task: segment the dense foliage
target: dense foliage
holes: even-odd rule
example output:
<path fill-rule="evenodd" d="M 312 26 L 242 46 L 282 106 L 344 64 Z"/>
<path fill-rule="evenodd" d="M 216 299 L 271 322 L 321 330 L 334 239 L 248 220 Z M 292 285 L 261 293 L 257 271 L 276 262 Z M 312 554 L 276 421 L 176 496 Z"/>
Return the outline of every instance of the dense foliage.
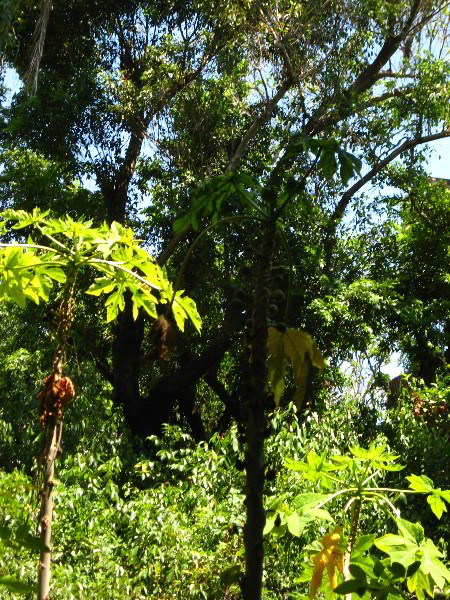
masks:
<path fill-rule="evenodd" d="M 57 598 L 297 598 L 331 593 L 330 586 L 345 594 L 422 598 L 448 586 L 448 504 L 450 317 L 450 191 L 447 182 L 429 177 L 430 142 L 450 137 L 449 11 L 445 0 L 330 0 L 148 2 L 139 0 L 57 1 L 1 0 L 0 5 L 0 234 L 0 598 L 15 593 L 34 594 L 39 553 L 50 554 L 39 506 L 45 491 L 54 496 L 51 596 Z M 52 418 L 59 428 L 54 477 L 41 464 Z M 76 398 L 65 411 L 52 404 L 61 381 L 75 384 Z M 396 351 L 406 375 L 395 387 L 381 370 Z M 343 362 L 354 365 L 350 375 L 342 374 Z"/>

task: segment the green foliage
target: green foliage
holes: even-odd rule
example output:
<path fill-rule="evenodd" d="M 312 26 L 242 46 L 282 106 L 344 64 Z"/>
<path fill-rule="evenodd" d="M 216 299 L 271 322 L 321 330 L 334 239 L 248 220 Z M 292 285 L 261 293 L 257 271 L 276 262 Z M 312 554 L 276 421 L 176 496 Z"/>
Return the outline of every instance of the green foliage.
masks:
<path fill-rule="evenodd" d="M 202 216 L 210 216 L 212 223 L 216 223 L 221 212 L 222 205 L 225 201 L 236 197 L 246 208 L 254 209 L 259 216 L 267 216 L 267 214 L 259 204 L 257 193 L 261 192 L 261 188 L 257 181 L 248 175 L 231 172 L 231 173 L 217 176 L 212 179 L 194 195 L 193 205 L 187 214 L 175 221 L 173 226 L 174 232 L 179 232 L 184 230 L 191 226 L 195 230 L 199 229 L 198 219 Z"/>
<path fill-rule="evenodd" d="M 336 139 L 318 139 L 308 138 L 300 134 L 294 134 L 286 149 L 283 159 L 285 160 L 297 156 L 302 153 L 310 151 L 315 154 L 318 160 L 318 167 L 322 172 L 326 179 L 331 179 L 337 172 L 339 162 L 339 176 L 345 186 L 351 178 L 360 173 L 362 164 L 361 160 L 350 153 L 342 149 Z"/>
<path fill-rule="evenodd" d="M 400 530 L 398 535 L 389 533 L 379 538 L 363 535 L 359 542 L 352 541 L 350 571 L 353 577 L 340 584 L 334 591 L 343 595 L 354 592 L 362 597 L 366 591 L 378 595 L 401 595 L 401 586 L 406 583 L 410 593 L 415 592 L 420 600 L 427 594 L 432 595 L 435 586 L 443 588 L 450 582 L 450 572 L 439 559 L 445 556 L 436 548 L 431 539 L 425 538 L 423 528 L 419 523 L 415 524 L 399 517 L 400 511 L 394 506 L 392 495 L 406 493 L 400 489 L 385 488 L 377 481 L 383 471 L 392 472 L 402 470 L 403 466 L 394 463 L 398 457 L 386 451 L 385 447 L 372 444 L 367 450 L 358 446 L 350 447 L 350 455 L 334 455 L 328 462 L 324 452 L 320 456 L 310 451 L 306 461 L 287 459 L 285 463 L 288 469 L 301 473 L 303 478 L 317 484 L 328 493 L 304 493 L 294 498 L 290 507 L 285 504 L 286 495 L 273 499 L 268 509 L 283 516 L 277 522 L 269 518 L 265 530 L 265 535 L 273 532 L 281 536 L 287 531 L 299 538 L 308 524 L 313 519 L 333 521 L 331 514 L 322 507 L 340 497 L 347 501 L 344 512 L 354 503 L 364 507 L 374 504 L 386 509 Z M 446 508 L 444 501 L 450 502 L 450 492 L 434 488 L 433 483 L 427 476 L 407 476 L 412 492 L 426 494 L 428 504 L 439 519 Z M 359 526 L 360 512 L 352 512 L 350 523 L 351 536 L 355 536 Z M 390 563 L 381 561 L 369 552 L 373 545 L 390 556 Z M 324 554 L 322 567 L 328 560 Z"/>
<path fill-rule="evenodd" d="M 9 296 L 23 309 L 28 298 L 39 304 L 40 300 L 48 301 L 53 280 L 64 284 L 66 277 L 63 268 L 71 267 L 75 271 L 81 267 L 91 267 L 105 274 L 89 287 L 87 293 L 92 295 L 109 294 L 105 304 L 107 308 L 107 322 L 113 321 L 125 307 L 125 293 L 130 292 L 135 320 L 141 307 L 152 317 L 157 318 L 156 303 L 170 303 L 178 326 L 184 331 L 184 320 L 189 317 L 199 331 L 201 323 L 194 301 L 182 296 L 183 291 L 174 292 L 165 271 L 157 265 L 133 238 L 131 230 L 115 222 L 109 227 L 104 223 L 100 228 L 94 228 L 91 221 L 75 221 L 69 215 L 64 219 L 51 218 L 48 211 L 41 213 L 37 207 L 31 213 L 9 209 L 1 213 L 0 229 L 5 230 L 9 221 L 17 222 L 11 228 L 15 230 L 32 227 L 52 243 L 52 247 L 35 244 L 30 237 L 27 244 L 0 244 L 3 250 L 0 256 L 0 297 Z M 62 242 L 61 238 L 70 240 L 68 246 Z M 160 295 L 158 300 L 151 290 L 155 290 Z"/>
<path fill-rule="evenodd" d="M 242 206 L 253 211 L 260 217 L 268 217 L 267 209 L 259 198 L 266 199 L 267 192 L 256 178 L 244 173 L 229 172 L 223 175 L 218 175 L 211 179 L 199 190 L 194 194 L 193 203 L 189 212 L 174 222 L 174 232 L 185 231 L 190 225 L 195 230 L 199 229 L 198 219 L 203 216 L 210 216 L 213 224 L 217 221 L 221 213 L 223 203 L 227 200 L 237 199 Z M 335 139 L 326 140 L 316 139 L 310 139 L 294 135 L 292 141 L 288 144 L 280 165 L 286 160 L 295 156 L 300 152 L 311 151 L 316 155 L 319 167 L 327 179 L 333 178 L 337 170 L 337 163 L 340 163 L 340 177 L 344 185 L 356 174 L 360 172 L 362 162 L 359 159 L 341 148 Z M 285 191 L 279 194 L 277 202 L 280 209 L 284 209 L 287 203 L 301 188 L 289 179 Z"/>

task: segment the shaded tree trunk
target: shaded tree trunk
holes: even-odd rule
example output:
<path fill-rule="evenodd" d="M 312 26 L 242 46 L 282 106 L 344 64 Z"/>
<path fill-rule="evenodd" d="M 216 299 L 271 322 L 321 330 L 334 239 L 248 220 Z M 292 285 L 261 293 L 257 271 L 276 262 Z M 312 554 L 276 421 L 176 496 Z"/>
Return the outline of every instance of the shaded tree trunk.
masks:
<path fill-rule="evenodd" d="M 266 225 L 261 256 L 259 262 L 252 314 L 250 380 L 248 388 L 248 419 L 246 437 L 247 444 L 245 457 L 246 477 L 246 506 L 247 516 L 244 528 L 245 563 L 245 576 L 242 587 L 244 600 L 260 600 L 262 592 L 263 564 L 264 559 L 263 532 L 266 520 L 263 499 L 265 475 L 264 452 L 266 389 L 268 371 L 267 366 L 267 333 L 269 291 L 276 230 L 275 223 L 269 221 Z M 247 398 L 242 398 L 245 403 Z"/>

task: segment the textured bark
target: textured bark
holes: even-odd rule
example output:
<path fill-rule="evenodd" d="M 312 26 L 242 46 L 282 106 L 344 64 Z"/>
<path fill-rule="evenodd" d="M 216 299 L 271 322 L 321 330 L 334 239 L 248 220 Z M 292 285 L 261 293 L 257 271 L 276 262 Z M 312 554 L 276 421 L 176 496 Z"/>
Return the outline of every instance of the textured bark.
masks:
<path fill-rule="evenodd" d="M 115 328 L 112 350 L 113 363 L 112 367 L 114 394 L 115 402 L 123 406 L 124 415 L 132 431 L 137 434 L 142 429 L 142 402 L 139 389 L 140 363 L 140 350 L 144 334 L 144 319 L 142 313 L 135 322 L 132 313 L 131 299 L 127 298 L 125 310 L 119 314 Z"/>
<path fill-rule="evenodd" d="M 54 355 L 52 374 L 46 379 L 46 387 L 40 395 L 41 400 L 40 413 L 41 423 L 44 427 L 42 448 L 39 459 L 39 466 L 42 471 L 43 483 L 41 494 L 40 519 L 40 540 L 47 548 L 40 553 L 38 576 L 38 600 L 48 600 L 51 574 L 51 547 L 53 502 L 52 498 L 55 461 L 59 451 L 62 432 L 64 413 L 64 403 L 57 393 L 59 389 L 58 384 L 61 380 L 65 360 L 67 338 L 72 322 L 74 302 L 74 290 L 76 271 L 69 269 L 59 313 L 59 320 L 57 334 L 57 345 Z"/>
<path fill-rule="evenodd" d="M 249 398 L 242 398 L 248 405 L 248 419 L 246 437 L 247 446 L 245 456 L 246 478 L 246 523 L 244 529 L 245 563 L 245 576 L 242 586 L 244 600 L 261 600 L 264 556 L 263 541 L 263 531 L 266 519 L 263 502 L 263 494 L 265 477 L 264 458 L 264 451 L 266 388 L 268 371 L 267 366 L 267 331 L 270 278 L 276 231 L 274 223 L 270 221 L 266 225 L 255 290 L 252 317 L 250 379 L 248 388 Z"/>
<path fill-rule="evenodd" d="M 192 413 L 193 406 L 183 398 L 185 393 L 218 362 L 222 360 L 225 353 L 235 341 L 237 332 L 233 334 L 228 333 L 220 335 L 210 343 L 201 355 L 184 364 L 180 368 L 159 380 L 140 404 L 140 417 L 133 432 L 144 438 L 152 434 L 160 435 L 162 423 L 168 422 L 172 409 L 177 401 Z M 204 439 L 204 433 L 199 427 L 198 419 L 200 415 L 195 413 L 188 418 L 193 421 L 193 435 L 201 435 Z"/>
<path fill-rule="evenodd" d="M 51 551 L 52 519 L 53 503 L 52 494 L 53 490 L 54 468 L 56 454 L 59 448 L 62 430 L 62 420 L 55 416 L 51 416 L 48 420 L 46 427 L 46 433 L 44 451 L 42 460 L 43 478 L 43 487 L 41 493 L 40 524 L 40 541 L 48 548 L 40 553 L 40 558 L 38 578 L 38 600 L 47 600 L 49 592 L 51 573 Z"/>

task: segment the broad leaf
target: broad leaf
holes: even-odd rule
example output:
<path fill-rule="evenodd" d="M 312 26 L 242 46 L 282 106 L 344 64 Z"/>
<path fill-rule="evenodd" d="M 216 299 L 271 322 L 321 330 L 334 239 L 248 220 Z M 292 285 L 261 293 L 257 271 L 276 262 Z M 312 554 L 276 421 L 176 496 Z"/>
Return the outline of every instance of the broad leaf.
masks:
<path fill-rule="evenodd" d="M 431 508 L 434 514 L 440 519 L 443 513 L 447 511 L 446 506 L 440 495 L 436 494 L 432 494 L 427 497 L 427 501 Z"/>
<path fill-rule="evenodd" d="M 363 535 L 359 537 L 352 550 L 352 562 L 354 562 L 354 558 L 359 555 L 368 550 L 372 547 L 376 538 L 376 534 L 366 534 L 368 535 Z"/>
<path fill-rule="evenodd" d="M 420 476 L 412 475 L 405 478 L 410 482 L 409 487 L 414 490 L 420 492 L 433 492 L 433 481 L 424 475 Z"/>
<path fill-rule="evenodd" d="M 310 364 L 323 371 L 324 365 L 323 358 L 312 337 L 308 333 L 293 329 L 281 331 L 274 327 L 268 327 L 268 377 L 271 388 L 274 393 L 277 406 L 284 390 L 285 362 L 290 362 L 292 366 L 296 388 L 294 398 L 297 408 L 300 409 L 304 399 Z"/>

